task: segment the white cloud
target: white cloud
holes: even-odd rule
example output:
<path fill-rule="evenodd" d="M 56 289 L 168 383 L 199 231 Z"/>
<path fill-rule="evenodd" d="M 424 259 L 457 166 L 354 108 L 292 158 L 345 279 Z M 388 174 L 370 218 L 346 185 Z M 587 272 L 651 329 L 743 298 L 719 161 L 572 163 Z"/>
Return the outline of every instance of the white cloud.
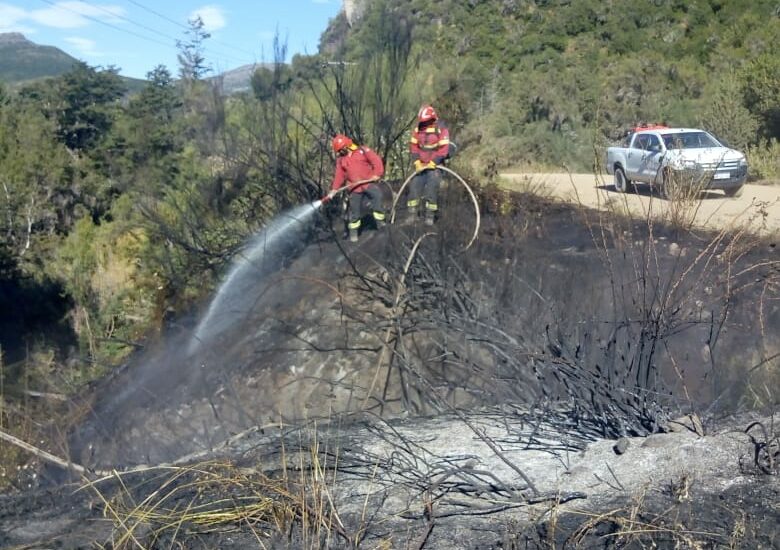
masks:
<path fill-rule="evenodd" d="M 20 33 L 28 37 L 36 33 L 35 29 L 30 27 L 18 24 L 14 25 L 6 25 L 5 22 L 0 22 L 0 33 Z"/>
<path fill-rule="evenodd" d="M 0 28 L 10 28 L 14 27 L 25 18 L 27 12 L 17 7 L 6 4 L 0 4 Z"/>
<path fill-rule="evenodd" d="M 125 11 L 120 5 L 94 5 L 79 1 L 67 1 L 58 3 L 48 8 L 32 10 L 24 14 L 24 18 L 45 26 L 65 29 L 86 27 L 95 19 L 108 22 L 118 22 Z"/>
<path fill-rule="evenodd" d="M 25 34 L 26 35 L 34 33 L 34 29 L 23 23 L 22 21 L 26 18 L 27 14 L 23 9 L 11 5 L 0 3 L 0 33 L 16 32 Z"/>
<path fill-rule="evenodd" d="M 68 37 L 63 40 L 72 45 L 81 55 L 88 57 L 98 57 L 104 55 L 96 49 L 96 44 L 93 40 L 81 37 Z"/>
<path fill-rule="evenodd" d="M 189 19 L 192 20 L 200 17 L 204 25 L 204 30 L 211 32 L 222 29 L 228 24 L 223 10 L 220 6 L 214 5 L 206 5 L 195 10 L 190 14 Z"/>

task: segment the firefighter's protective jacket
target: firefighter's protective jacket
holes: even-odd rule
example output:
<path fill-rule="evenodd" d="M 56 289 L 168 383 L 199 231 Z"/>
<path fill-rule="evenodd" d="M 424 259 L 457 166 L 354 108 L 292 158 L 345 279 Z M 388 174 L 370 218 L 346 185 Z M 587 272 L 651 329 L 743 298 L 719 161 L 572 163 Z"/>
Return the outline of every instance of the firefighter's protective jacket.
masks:
<path fill-rule="evenodd" d="M 346 184 L 350 185 L 357 181 L 368 180 L 374 177 L 382 177 L 384 174 L 384 166 L 381 157 L 368 147 L 362 146 L 358 147 L 354 146 L 347 155 L 337 157 L 334 178 L 331 187 L 331 191 L 336 191 Z M 351 192 L 360 193 L 365 191 L 370 183 L 363 183 L 353 188 Z"/>
<path fill-rule="evenodd" d="M 424 165 L 432 161 L 436 164 L 441 164 L 442 161 L 447 158 L 449 151 L 449 132 L 445 124 L 442 121 L 439 120 L 427 126 L 418 126 L 413 130 L 410 142 L 410 152 L 413 160 L 420 160 Z"/>

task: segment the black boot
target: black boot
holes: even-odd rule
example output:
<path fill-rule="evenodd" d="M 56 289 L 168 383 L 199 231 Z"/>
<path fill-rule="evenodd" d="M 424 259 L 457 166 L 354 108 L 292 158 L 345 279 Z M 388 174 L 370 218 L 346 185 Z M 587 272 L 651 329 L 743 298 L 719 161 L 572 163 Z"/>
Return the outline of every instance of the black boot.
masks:
<path fill-rule="evenodd" d="M 433 226 L 435 221 L 435 212 L 432 210 L 426 210 L 425 219 L 425 225 L 428 226 Z"/>

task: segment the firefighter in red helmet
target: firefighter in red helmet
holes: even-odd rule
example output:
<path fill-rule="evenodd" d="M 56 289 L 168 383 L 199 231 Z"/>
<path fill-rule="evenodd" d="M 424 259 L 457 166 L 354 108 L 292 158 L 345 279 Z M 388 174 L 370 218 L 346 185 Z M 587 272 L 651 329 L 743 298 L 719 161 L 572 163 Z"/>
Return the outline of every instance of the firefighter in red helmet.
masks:
<path fill-rule="evenodd" d="M 326 202 L 334 197 L 337 191 L 346 186 L 349 196 L 349 214 L 348 225 L 350 241 L 357 242 L 363 217 L 371 210 L 378 228 L 385 225 L 385 214 L 382 207 L 382 193 L 376 183 L 384 174 L 384 167 L 382 159 L 372 150 L 366 146 L 358 146 L 348 137 L 342 134 L 337 134 L 332 141 L 332 145 L 336 158 L 335 172 L 330 191 L 322 201 Z"/>
<path fill-rule="evenodd" d="M 415 221 L 421 208 L 423 206 L 426 225 L 433 225 L 439 208 L 438 199 L 441 176 L 437 166 L 443 163 L 448 156 L 450 147 L 449 132 L 445 124 L 440 120 L 436 111 L 431 105 L 423 105 L 418 113 L 418 121 L 412 133 L 410 143 L 410 151 L 416 174 L 410 184 L 409 197 L 407 203 L 409 220 Z"/>

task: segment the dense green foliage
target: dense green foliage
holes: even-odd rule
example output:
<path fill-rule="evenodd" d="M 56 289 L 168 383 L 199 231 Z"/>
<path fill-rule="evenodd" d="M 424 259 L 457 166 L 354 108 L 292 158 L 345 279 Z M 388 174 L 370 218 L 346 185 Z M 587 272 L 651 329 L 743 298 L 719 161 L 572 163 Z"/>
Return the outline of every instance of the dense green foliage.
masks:
<path fill-rule="evenodd" d="M 608 2 L 597 0 L 401 0 L 397 1 L 369 0 L 367 16 L 355 25 L 348 40 L 337 40 L 346 22 L 335 21 L 322 41 L 333 52 L 348 59 L 359 58 L 371 40 L 371 18 L 389 8 L 415 24 L 415 43 L 421 45 L 422 69 L 431 71 L 436 82 L 432 97 L 461 128 L 460 139 L 480 144 L 470 153 L 486 163 L 492 160 L 500 166 L 529 163 L 585 169 L 592 167 L 594 148 L 618 137 L 629 127 L 643 121 L 708 127 L 732 145 L 765 149 L 770 140 L 780 138 L 777 110 L 780 103 L 780 9 L 774 0 L 731 2 L 720 0 L 615 0 Z"/>
<path fill-rule="evenodd" d="M 0 89 L 0 226 L 3 235 L 0 325 L 18 327 L 0 334 L 5 364 L 18 362 L 33 349 L 47 350 L 57 343 L 42 337 L 67 322 L 86 362 L 72 363 L 54 378 L 40 381 L 64 390 L 120 361 L 141 341 L 205 297 L 240 244 L 280 210 L 321 195 L 330 175 L 329 139 L 322 129 L 326 85 L 321 74 L 309 82 L 311 94 L 320 95 L 319 101 L 308 102 L 300 81 L 294 88 L 277 76 L 291 71 L 280 63 L 262 101 L 250 95 L 227 98 L 196 68 L 189 67 L 186 79 L 177 81 L 163 65 L 150 72 L 145 89 L 127 99 L 116 71 L 96 69 L 80 63 L 59 78 L 32 83 L 12 92 Z M 21 304 L 45 312 L 29 324 L 19 311 Z M 30 295 L 56 299 L 58 306 L 45 311 L 38 300 L 29 300 Z"/>
<path fill-rule="evenodd" d="M 294 57 L 292 64 L 268 64 L 254 74 L 251 93 L 226 97 L 215 81 L 203 80 L 209 69 L 202 48 L 208 37 L 196 20 L 180 48 L 179 81 L 167 67 L 158 66 L 138 93 L 126 98 L 124 82 L 113 69 L 97 69 L 78 62 L 59 77 L 9 91 L 0 87 L 0 267 L 0 326 L 24 322 L 26 328 L 0 334 L 7 362 L 18 360 L 24 343 L 45 348 L 52 344 L 34 336 L 42 321 L 70 326 L 90 369 L 65 370 L 57 380 L 76 383 L 123 359 L 138 341 L 165 327 L 165 320 L 193 308 L 214 287 L 228 260 L 246 238 L 282 209 L 321 195 L 331 176 L 330 136 L 341 131 L 375 148 L 386 159 L 391 177 L 404 178 L 409 170 L 405 139 L 420 103 L 433 102 L 450 125 L 463 168 L 492 173 L 498 168 L 528 163 L 590 170 L 602 157 L 602 146 L 638 121 L 664 121 L 676 125 L 702 125 L 751 154 L 751 164 L 768 175 L 776 175 L 780 133 L 780 56 L 777 51 L 779 15 L 776 2 L 577 0 L 369 0 L 362 18 L 351 27 L 341 14 L 323 34 L 319 55 Z M 26 313 L 22 321 L 17 312 L 20 303 L 45 314 Z M 45 306 L 29 296 L 62 297 Z M 277 61 L 285 58 L 284 46 L 277 43 Z"/>

